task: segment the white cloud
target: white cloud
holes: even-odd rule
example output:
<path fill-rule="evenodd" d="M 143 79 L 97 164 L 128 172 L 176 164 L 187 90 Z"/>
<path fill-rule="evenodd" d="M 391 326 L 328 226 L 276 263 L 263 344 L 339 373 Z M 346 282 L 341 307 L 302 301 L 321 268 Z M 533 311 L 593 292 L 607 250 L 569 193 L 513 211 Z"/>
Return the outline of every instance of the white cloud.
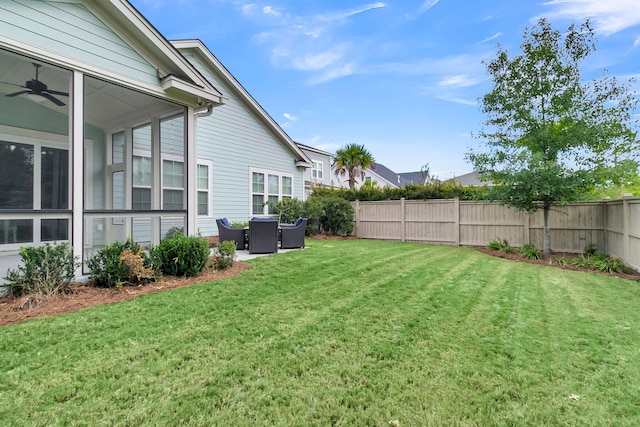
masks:
<path fill-rule="evenodd" d="M 595 30 L 606 35 L 610 35 L 615 33 L 640 24 L 640 7 L 637 0 L 551 0 L 543 4 L 554 9 L 552 12 L 546 13 L 542 16 L 553 18 L 565 18 L 573 21 L 578 20 L 583 20 L 590 18 L 595 25 Z"/>
<path fill-rule="evenodd" d="M 250 14 L 255 10 L 256 6 L 254 3 L 250 3 L 242 6 L 242 12 L 245 14 Z"/>
<path fill-rule="evenodd" d="M 282 14 L 273 8 L 273 7 L 269 5 L 263 7 L 263 14 L 271 16 L 278 17 L 282 15 Z"/>
<path fill-rule="evenodd" d="M 265 46 L 269 53 L 273 64 L 278 67 L 311 73 L 308 83 L 319 84 L 352 74 L 357 70 L 355 65 L 360 59 L 369 55 L 366 42 L 379 34 L 364 35 L 360 33 L 349 35 L 351 28 L 345 30 L 341 28 L 350 26 L 350 19 L 360 14 L 387 7 L 384 2 L 375 2 L 361 6 L 312 15 L 297 15 L 269 6 L 262 7 L 262 15 L 274 18 L 260 24 L 266 27 L 252 38 L 254 42 Z M 243 7 L 244 12 L 253 19 L 259 19 L 254 3 Z"/>
<path fill-rule="evenodd" d="M 426 0 L 421 6 L 419 10 L 419 13 L 422 14 L 426 12 L 434 6 L 440 1 L 438 0 Z"/>
<path fill-rule="evenodd" d="M 308 80 L 308 83 L 313 85 L 318 84 L 329 82 L 329 81 L 348 76 L 356 73 L 355 63 L 349 63 L 343 65 L 337 66 L 333 68 L 327 69 L 318 75 L 314 76 Z"/>
<path fill-rule="evenodd" d="M 464 74 L 460 74 L 456 75 L 446 76 L 439 81 L 438 81 L 437 85 L 441 87 L 456 87 L 461 88 L 474 86 L 482 82 L 485 78 L 480 78 L 476 76 Z"/>
<path fill-rule="evenodd" d="M 344 55 L 338 51 L 341 49 L 333 50 L 323 52 L 306 54 L 302 57 L 292 59 L 292 64 L 295 69 L 306 71 L 313 71 L 325 69 L 339 61 Z"/>
<path fill-rule="evenodd" d="M 322 21 L 336 21 L 343 20 L 355 15 L 370 11 L 376 9 L 383 8 L 387 6 L 384 2 L 377 2 L 357 8 L 331 13 L 320 15 L 317 18 Z"/>
<path fill-rule="evenodd" d="M 481 40 L 480 43 L 485 43 L 493 40 L 501 36 L 502 34 L 503 33 L 499 32 L 488 38 Z"/>
<path fill-rule="evenodd" d="M 296 121 L 298 118 L 295 116 L 289 113 L 284 113 L 283 115 L 287 120 L 292 121 Z"/>
<path fill-rule="evenodd" d="M 633 48 L 636 48 L 640 46 L 640 36 L 636 38 L 633 44 Z"/>

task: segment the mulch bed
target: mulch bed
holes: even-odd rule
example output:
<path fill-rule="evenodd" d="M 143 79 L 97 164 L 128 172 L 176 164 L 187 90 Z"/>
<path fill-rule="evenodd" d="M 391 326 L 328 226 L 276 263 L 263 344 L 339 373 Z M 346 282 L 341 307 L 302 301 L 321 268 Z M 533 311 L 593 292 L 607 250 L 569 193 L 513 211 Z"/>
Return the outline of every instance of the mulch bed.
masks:
<path fill-rule="evenodd" d="M 567 264 L 565 267 L 554 261 L 558 258 L 566 257 L 564 258 L 569 259 L 579 256 L 578 254 L 561 253 L 557 252 L 547 254 L 543 254 L 543 258 L 539 260 L 532 260 L 522 257 L 516 253 L 503 253 L 499 251 L 490 249 L 486 247 L 478 246 L 474 249 L 492 256 L 511 260 L 517 262 L 522 262 L 548 266 L 567 270 L 580 271 L 632 280 L 640 281 L 640 273 L 630 270 L 623 273 L 609 273 L 593 270 Z"/>
<path fill-rule="evenodd" d="M 109 289 L 93 287 L 86 284 L 72 284 L 73 293 L 65 295 L 55 295 L 32 308 L 26 309 L 21 309 L 26 297 L 15 298 L 11 296 L 6 296 L 0 299 L 0 326 L 5 326 L 26 321 L 30 319 L 56 315 L 71 312 L 101 304 L 114 303 L 134 299 L 140 295 L 174 289 L 200 283 L 223 279 L 234 276 L 251 267 L 246 263 L 235 261 L 231 267 L 225 270 L 204 270 L 198 277 L 184 277 L 166 276 L 157 282 L 141 286 L 128 286 L 117 289 Z"/>

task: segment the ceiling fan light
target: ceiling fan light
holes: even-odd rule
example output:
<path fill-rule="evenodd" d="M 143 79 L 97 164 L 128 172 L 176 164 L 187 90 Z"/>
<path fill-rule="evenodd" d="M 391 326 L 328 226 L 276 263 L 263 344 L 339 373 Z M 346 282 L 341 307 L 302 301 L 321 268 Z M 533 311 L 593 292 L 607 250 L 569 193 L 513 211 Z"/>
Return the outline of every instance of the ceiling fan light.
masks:
<path fill-rule="evenodd" d="M 35 93 L 29 93 L 25 96 L 27 96 L 27 98 L 34 102 L 41 103 L 47 101 L 47 98 L 39 94 Z"/>

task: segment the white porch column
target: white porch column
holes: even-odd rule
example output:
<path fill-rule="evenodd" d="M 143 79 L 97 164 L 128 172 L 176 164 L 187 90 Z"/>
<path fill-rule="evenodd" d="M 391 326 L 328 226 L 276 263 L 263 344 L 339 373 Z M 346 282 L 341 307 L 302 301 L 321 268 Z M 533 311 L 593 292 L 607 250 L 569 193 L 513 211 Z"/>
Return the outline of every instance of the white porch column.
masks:
<path fill-rule="evenodd" d="M 72 169 L 72 239 L 73 255 L 81 260 L 83 256 L 84 238 L 83 203 L 84 187 L 83 165 L 84 161 L 84 78 L 83 73 L 77 71 L 73 71 L 71 110 Z M 76 276 L 82 276 L 82 266 L 76 270 Z"/>
<path fill-rule="evenodd" d="M 194 108 L 188 107 L 186 116 L 185 131 L 187 138 L 187 143 L 185 160 L 186 172 L 186 191 L 187 223 L 187 234 L 192 236 L 198 233 L 197 224 L 197 157 L 196 134 L 196 127 L 197 123 Z"/>

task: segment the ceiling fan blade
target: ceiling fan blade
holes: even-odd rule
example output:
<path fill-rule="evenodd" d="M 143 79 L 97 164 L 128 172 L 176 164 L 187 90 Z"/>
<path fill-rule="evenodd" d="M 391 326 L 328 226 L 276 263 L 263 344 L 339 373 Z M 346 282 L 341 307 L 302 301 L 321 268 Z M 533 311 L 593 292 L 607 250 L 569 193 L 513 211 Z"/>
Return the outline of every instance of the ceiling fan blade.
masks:
<path fill-rule="evenodd" d="M 30 90 L 26 90 L 24 91 L 20 91 L 15 93 L 4 95 L 7 97 L 13 97 L 24 94 L 28 93 L 32 93 L 31 92 Z"/>
<path fill-rule="evenodd" d="M 55 104 L 59 106 L 64 106 L 65 104 L 65 103 L 59 100 L 48 93 L 44 92 L 39 93 L 39 95 L 46 98 Z"/>
<path fill-rule="evenodd" d="M 70 95 L 66 92 L 64 92 L 47 89 L 46 92 L 47 92 L 54 95 L 64 96 L 68 97 Z"/>

